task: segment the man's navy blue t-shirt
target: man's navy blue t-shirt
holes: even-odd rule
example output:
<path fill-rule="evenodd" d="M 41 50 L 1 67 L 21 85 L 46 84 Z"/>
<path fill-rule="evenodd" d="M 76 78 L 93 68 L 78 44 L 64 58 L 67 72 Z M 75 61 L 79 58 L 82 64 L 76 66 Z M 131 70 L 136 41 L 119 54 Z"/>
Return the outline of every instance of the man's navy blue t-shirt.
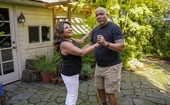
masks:
<path fill-rule="evenodd" d="M 111 22 L 109 22 L 103 27 L 100 26 L 100 25 L 96 27 L 92 30 L 92 36 L 90 40 L 91 42 L 96 43 L 97 41 L 97 35 L 102 35 L 105 39 L 107 42 L 114 43 L 115 40 L 124 39 L 121 28 L 115 24 Z M 108 48 L 104 46 L 99 46 L 95 51 L 95 57 L 97 65 L 101 67 L 105 67 L 115 65 L 121 63 L 122 61 L 120 54 L 120 52 L 111 50 Z"/>

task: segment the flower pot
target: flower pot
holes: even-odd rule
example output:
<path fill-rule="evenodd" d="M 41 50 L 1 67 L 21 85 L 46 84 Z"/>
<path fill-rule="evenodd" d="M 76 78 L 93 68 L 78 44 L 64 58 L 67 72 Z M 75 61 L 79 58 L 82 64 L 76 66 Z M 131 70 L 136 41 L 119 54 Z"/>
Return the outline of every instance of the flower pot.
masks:
<path fill-rule="evenodd" d="M 51 81 L 54 85 L 57 84 L 58 80 L 56 76 L 51 76 Z"/>
<path fill-rule="evenodd" d="M 50 83 L 51 82 L 51 78 L 49 77 L 51 77 L 51 73 L 49 72 L 41 72 L 42 79 L 44 83 Z"/>
<path fill-rule="evenodd" d="M 57 77 L 58 83 L 60 84 L 64 83 L 63 79 L 61 78 L 63 77 Z"/>

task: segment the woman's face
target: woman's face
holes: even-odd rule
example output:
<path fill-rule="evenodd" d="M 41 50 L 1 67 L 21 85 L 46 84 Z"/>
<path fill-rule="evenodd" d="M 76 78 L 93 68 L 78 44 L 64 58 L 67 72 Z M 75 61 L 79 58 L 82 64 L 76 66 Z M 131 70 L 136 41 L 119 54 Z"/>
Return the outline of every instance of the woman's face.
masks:
<path fill-rule="evenodd" d="M 67 23 L 64 23 L 63 32 L 64 36 L 67 37 L 71 37 L 72 35 L 72 30 L 71 26 Z"/>

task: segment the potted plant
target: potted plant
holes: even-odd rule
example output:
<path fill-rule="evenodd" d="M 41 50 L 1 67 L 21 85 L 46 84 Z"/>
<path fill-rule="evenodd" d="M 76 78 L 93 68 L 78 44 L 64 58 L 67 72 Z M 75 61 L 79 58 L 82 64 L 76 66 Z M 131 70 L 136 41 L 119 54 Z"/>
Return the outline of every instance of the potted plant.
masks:
<path fill-rule="evenodd" d="M 56 62 L 56 66 L 57 72 L 56 74 L 58 83 L 61 84 L 63 83 L 63 81 L 60 74 L 61 74 L 62 61 L 60 53 L 56 51 L 54 55 L 54 61 Z"/>
<path fill-rule="evenodd" d="M 94 69 L 92 69 L 91 65 L 87 63 L 83 63 L 81 72 L 80 73 L 80 80 L 82 80 L 92 77 L 94 74 Z"/>
<path fill-rule="evenodd" d="M 55 65 L 55 69 L 52 70 L 52 74 L 50 78 L 52 83 L 55 84 L 56 84 L 58 80 L 57 79 L 57 71 L 58 71 L 56 66 L 58 65 Z"/>
<path fill-rule="evenodd" d="M 53 61 L 49 59 L 44 57 L 40 57 L 35 63 L 34 68 L 40 72 L 43 80 L 43 82 L 48 83 L 51 81 L 51 77 L 52 73 L 56 70 L 56 66 Z"/>

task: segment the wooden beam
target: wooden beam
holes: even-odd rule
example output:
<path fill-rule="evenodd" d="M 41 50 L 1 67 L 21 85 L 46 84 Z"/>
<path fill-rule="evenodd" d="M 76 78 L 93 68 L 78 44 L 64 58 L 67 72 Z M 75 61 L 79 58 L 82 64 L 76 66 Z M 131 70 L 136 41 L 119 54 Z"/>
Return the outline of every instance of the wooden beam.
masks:
<path fill-rule="evenodd" d="M 63 5 L 63 6 L 67 5 L 70 1 L 71 0 L 64 0 L 66 1 L 55 2 L 49 3 L 45 3 L 45 4 L 47 7 L 50 6 Z"/>

